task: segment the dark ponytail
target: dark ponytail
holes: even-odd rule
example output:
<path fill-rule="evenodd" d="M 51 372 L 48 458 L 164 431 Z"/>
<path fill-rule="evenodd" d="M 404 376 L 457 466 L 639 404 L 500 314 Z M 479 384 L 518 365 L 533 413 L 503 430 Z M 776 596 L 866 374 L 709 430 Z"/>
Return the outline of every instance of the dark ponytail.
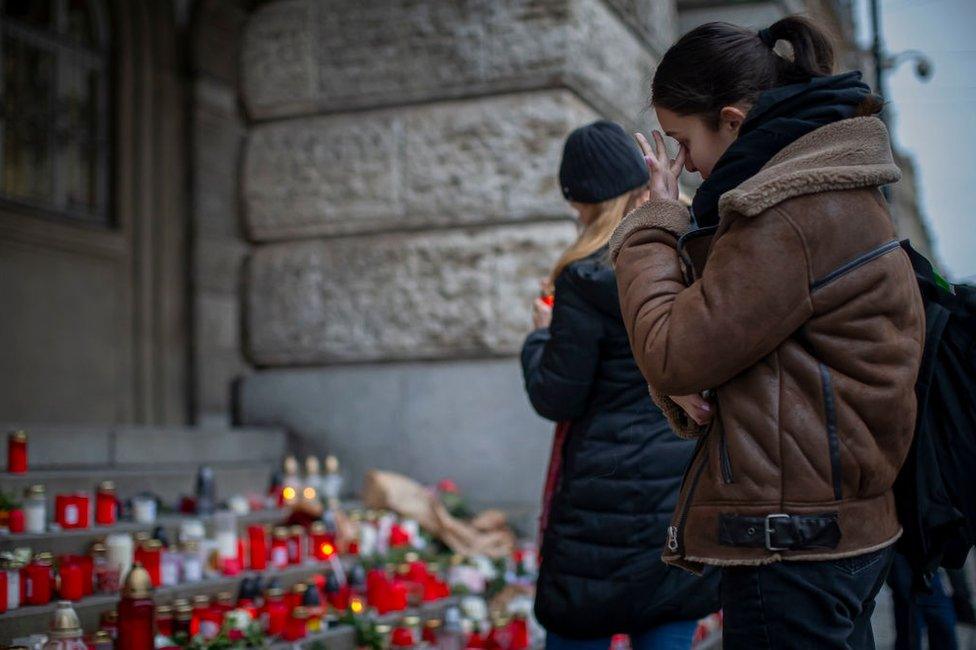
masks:
<path fill-rule="evenodd" d="M 822 29 L 803 17 L 789 15 L 759 33 L 727 23 L 715 22 L 704 24 L 685 34 L 667 51 L 657 68 L 652 85 L 652 103 L 682 115 L 700 115 L 714 127 L 718 127 L 720 110 L 724 107 L 744 102 L 752 105 L 760 93 L 775 87 L 808 81 L 812 78 L 833 74 L 834 49 L 830 39 Z M 790 51 L 779 54 L 779 41 L 787 42 Z"/>

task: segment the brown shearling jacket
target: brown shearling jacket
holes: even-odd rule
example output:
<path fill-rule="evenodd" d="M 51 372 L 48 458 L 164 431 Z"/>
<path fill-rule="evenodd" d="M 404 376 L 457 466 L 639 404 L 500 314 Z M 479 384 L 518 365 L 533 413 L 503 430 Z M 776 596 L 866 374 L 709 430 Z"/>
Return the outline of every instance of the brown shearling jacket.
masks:
<path fill-rule="evenodd" d="M 718 228 L 690 231 L 689 212 L 678 201 L 652 200 L 627 215 L 610 240 L 623 316 L 634 355 L 654 395 L 680 434 L 700 439 L 687 470 L 671 523 L 663 560 L 697 572 L 706 565 L 755 565 L 784 560 L 830 559 L 861 554 L 893 543 L 900 534 L 891 487 L 911 442 L 916 409 L 914 386 L 924 344 L 924 310 L 909 259 L 901 249 L 879 187 L 899 179 L 884 124 L 875 117 L 857 117 L 818 128 L 782 150 L 754 176 L 720 198 Z M 712 394 L 714 417 L 709 427 L 696 428 L 667 396 L 704 392 Z"/>

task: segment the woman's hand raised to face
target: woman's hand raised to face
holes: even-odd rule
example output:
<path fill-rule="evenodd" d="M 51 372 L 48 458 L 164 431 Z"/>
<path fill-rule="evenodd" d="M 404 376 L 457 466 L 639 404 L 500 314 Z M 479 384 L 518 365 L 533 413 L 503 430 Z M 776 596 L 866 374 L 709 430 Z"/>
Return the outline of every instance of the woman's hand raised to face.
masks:
<path fill-rule="evenodd" d="M 650 199 L 670 199 L 677 200 L 679 195 L 678 177 L 683 169 L 687 152 L 684 146 L 680 146 L 675 159 L 670 159 L 663 137 L 659 131 L 655 130 L 652 135 L 656 145 L 656 151 L 642 133 L 634 134 L 642 151 L 650 173 Z"/>

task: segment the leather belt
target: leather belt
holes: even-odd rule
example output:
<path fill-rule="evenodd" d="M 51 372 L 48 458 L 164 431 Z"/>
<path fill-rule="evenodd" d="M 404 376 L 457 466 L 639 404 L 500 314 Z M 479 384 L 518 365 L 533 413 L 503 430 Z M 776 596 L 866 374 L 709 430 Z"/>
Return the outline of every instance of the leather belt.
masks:
<path fill-rule="evenodd" d="M 721 514 L 719 518 L 719 541 L 721 545 L 731 546 L 761 548 L 771 551 L 814 549 L 834 549 L 838 546 L 841 536 L 837 512 L 808 515 L 794 515 L 778 513 L 755 517 L 726 514 Z"/>

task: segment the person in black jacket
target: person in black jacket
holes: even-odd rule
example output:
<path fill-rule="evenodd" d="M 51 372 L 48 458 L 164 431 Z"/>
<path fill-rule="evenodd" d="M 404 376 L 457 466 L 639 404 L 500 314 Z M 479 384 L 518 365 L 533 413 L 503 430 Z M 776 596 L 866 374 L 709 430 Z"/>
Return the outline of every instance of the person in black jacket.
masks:
<path fill-rule="evenodd" d="M 535 603 L 536 616 L 547 630 L 547 650 L 607 649 L 612 634 L 629 633 L 634 650 L 689 648 L 698 619 L 718 609 L 716 573 L 696 577 L 662 563 L 660 555 L 682 474 L 695 444 L 677 437 L 649 396 L 647 386 L 634 360 L 619 309 L 616 281 L 607 259 L 607 241 L 629 206 L 646 196 L 647 166 L 634 141 L 616 124 L 600 121 L 575 130 L 566 141 L 559 175 L 563 194 L 577 212 L 582 226 L 578 240 L 560 257 L 551 276 L 553 302 L 540 298 L 532 306 L 536 329 L 526 338 L 521 356 L 526 388 L 531 404 L 541 416 L 561 423 L 557 429 L 543 509 L 542 558 Z"/>

